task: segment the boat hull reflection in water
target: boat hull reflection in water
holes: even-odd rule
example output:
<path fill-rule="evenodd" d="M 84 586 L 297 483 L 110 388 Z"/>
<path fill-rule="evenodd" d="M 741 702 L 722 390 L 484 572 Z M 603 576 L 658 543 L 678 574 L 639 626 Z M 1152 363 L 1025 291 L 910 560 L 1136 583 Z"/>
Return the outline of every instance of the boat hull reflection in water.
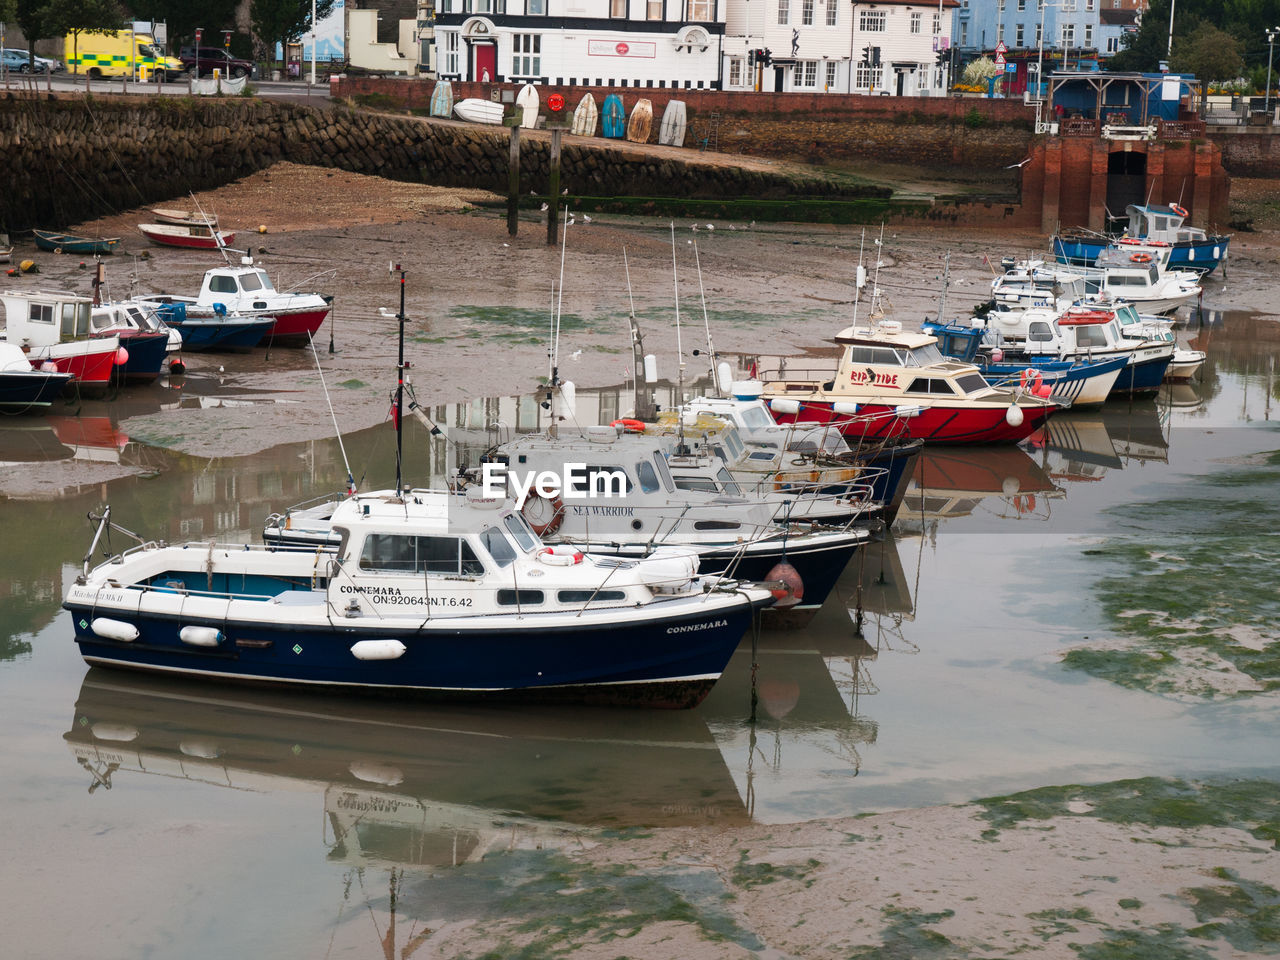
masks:
<path fill-rule="evenodd" d="M 195 682 L 129 675 L 94 669 L 83 679 L 65 742 L 90 779 L 89 788 L 148 788 L 137 775 L 261 792 L 309 790 L 322 795 L 329 858 L 360 862 L 452 865 L 528 841 L 544 846 L 567 827 L 685 826 L 749 821 L 735 784 L 703 719 L 697 713 L 581 708 L 482 706 L 438 708 L 335 699 L 298 692 L 211 691 Z"/>

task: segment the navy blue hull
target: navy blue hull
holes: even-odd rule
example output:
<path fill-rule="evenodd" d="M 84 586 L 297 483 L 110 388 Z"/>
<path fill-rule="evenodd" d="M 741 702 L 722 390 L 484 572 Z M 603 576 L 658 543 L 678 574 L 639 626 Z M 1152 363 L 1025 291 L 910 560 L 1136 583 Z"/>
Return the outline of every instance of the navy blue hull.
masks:
<path fill-rule="evenodd" d="M 22 409 L 30 407 L 47 407 L 56 399 L 63 389 L 73 378 L 72 374 L 29 372 L 0 373 L 0 407 Z"/>
<path fill-rule="evenodd" d="M 116 368 L 116 375 L 129 380 L 148 380 L 157 378 L 165 360 L 168 344 L 168 333 L 151 333 L 133 336 L 121 336 L 120 343 L 128 354 L 129 359 L 124 365 Z"/>
<path fill-rule="evenodd" d="M 863 541 L 850 540 L 847 544 L 836 547 L 824 546 L 810 548 L 788 545 L 785 552 L 780 541 L 772 550 L 741 557 L 729 572 L 730 576 L 750 581 L 764 581 L 777 563 L 785 560 L 795 568 L 803 583 L 803 596 L 799 607 L 807 609 L 820 607 L 834 588 L 839 577 Z M 712 574 L 724 572 L 730 565 L 737 552 L 731 548 L 726 548 L 720 553 L 700 553 L 700 574 Z"/>
<path fill-rule="evenodd" d="M 1154 394 L 1159 391 L 1165 374 L 1172 361 L 1172 357 L 1162 357 L 1127 366 L 1121 373 L 1111 393 L 1144 394 Z"/>
<path fill-rule="evenodd" d="M 90 663 L 240 681 L 338 688 L 367 693 L 468 697 L 496 696 L 689 707 L 700 701 L 718 678 L 750 623 L 751 607 L 746 603 L 695 613 L 685 604 L 680 615 L 620 624 L 615 613 L 607 618 L 586 614 L 577 625 L 544 628 L 494 629 L 480 625 L 465 629 L 379 630 L 365 623 L 324 627 L 234 621 L 214 624 L 225 635 L 217 647 L 191 647 L 179 640 L 179 630 L 194 621 L 68 603 L 82 656 Z M 397 639 L 408 649 L 396 660 L 359 660 L 350 651 L 358 640 Z M 90 629 L 95 616 L 117 619 L 137 627 L 140 636 L 132 642 L 104 639 Z"/>
<path fill-rule="evenodd" d="M 1182 241 L 1172 245 L 1169 262 L 1169 268 L 1198 271 L 1206 275 L 1214 271 L 1227 255 L 1229 238 L 1224 236 L 1213 236 L 1201 241 Z M 1105 240 L 1074 237 L 1067 238 L 1055 237 L 1053 241 L 1054 255 L 1059 262 L 1085 266 L 1092 266 L 1109 243 Z"/>
<path fill-rule="evenodd" d="M 179 322 L 169 321 L 179 332 L 183 339 L 183 348 L 195 352 L 209 350 L 243 350 L 250 349 L 260 343 L 273 322 L 258 320 L 242 322 L 225 321 L 197 322 L 188 320 Z"/>

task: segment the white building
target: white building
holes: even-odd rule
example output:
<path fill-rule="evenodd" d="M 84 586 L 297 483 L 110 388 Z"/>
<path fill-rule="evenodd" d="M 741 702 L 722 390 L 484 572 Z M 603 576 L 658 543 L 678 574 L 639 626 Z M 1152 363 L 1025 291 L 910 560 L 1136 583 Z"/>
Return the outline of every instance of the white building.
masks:
<path fill-rule="evenodd" d="M 435 15 L 435 67 L 438 78 L 450 80 L 662 88 L 716 89 L 721 86 L 722 47 L 727 0 L 438 0 Z"/>
<path fill-rule="evenodd" d="M 942 95 L 948 91 L 947 63 L 953 11 L 960 6 L 960 0 L 944 0 L 932 4 L 915 0 L 877 0 L 870 2 L 831 0 L 729 0 L 725 42 L 724 90 L 748 90 L 882 94 L 903 96 Z M 766 63 L 761 64 L 751 51 L 767 50 Z"/>

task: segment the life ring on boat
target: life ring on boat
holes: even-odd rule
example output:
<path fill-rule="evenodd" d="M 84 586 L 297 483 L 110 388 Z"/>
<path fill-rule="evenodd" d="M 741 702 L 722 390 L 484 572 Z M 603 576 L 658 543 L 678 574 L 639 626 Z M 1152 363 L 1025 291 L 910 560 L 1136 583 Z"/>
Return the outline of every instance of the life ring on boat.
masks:
<path fill-rule="evenodd" d="M 1043 383 L 1043 375 L 1038 369 L 1032 368 L 1025 368 L 1020 375 L 1020 387 L 1022 391 L 1037 395 L 1041 388 Z"/>
<path fill-rule="evenodd" d="M 1152 259 L 1151 255 L 1144 252 L 1138 252 L 1131 255 L 1130 260 L 1136 263 L 1149 263 Z"/>
<path fill-rule="evenodd" d="M 537 555 L 538 560 L 549 565 L 570 566 L 582 563 L 585 555 L 574 548 L 560 548 L 546 547 L 539 551 Z"/>
<path fill-rule="evenodd" d="M 1170 210 L 1177 215 L 1184 218 L 1188 215 L 1188 211 L 1179 204 L 1175 203 L 1170 205 Z"/>
<path fill-rule="evenodd" d="M 528 498 L 520 510 L 521 515 L 538 536 L 554 534 L 562 525 L 564 518 L 564 505 L 559 495 L 549 498 L 539 495 Z"/>
<path fill-rule="evenodd" d="M 627 418 L 614 420 L 610 425 L 616 428 L 620 427 L 627 433 L 645 433 L 646 426 L 644 422 L 636 419 Z"/>

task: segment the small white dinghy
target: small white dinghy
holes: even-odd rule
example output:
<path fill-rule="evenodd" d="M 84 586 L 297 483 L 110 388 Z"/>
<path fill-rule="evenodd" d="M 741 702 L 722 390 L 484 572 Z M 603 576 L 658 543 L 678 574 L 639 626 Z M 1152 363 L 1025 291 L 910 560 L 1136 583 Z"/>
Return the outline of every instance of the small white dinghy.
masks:
<path fill-rule="evenodd" d="M 504 109 L 501 103 L 477 98 L 470 98 L 461 100 L 454 104 L 453 112 L 461 119 L 471 122 L 499 125 L 503 122 Z"/>

